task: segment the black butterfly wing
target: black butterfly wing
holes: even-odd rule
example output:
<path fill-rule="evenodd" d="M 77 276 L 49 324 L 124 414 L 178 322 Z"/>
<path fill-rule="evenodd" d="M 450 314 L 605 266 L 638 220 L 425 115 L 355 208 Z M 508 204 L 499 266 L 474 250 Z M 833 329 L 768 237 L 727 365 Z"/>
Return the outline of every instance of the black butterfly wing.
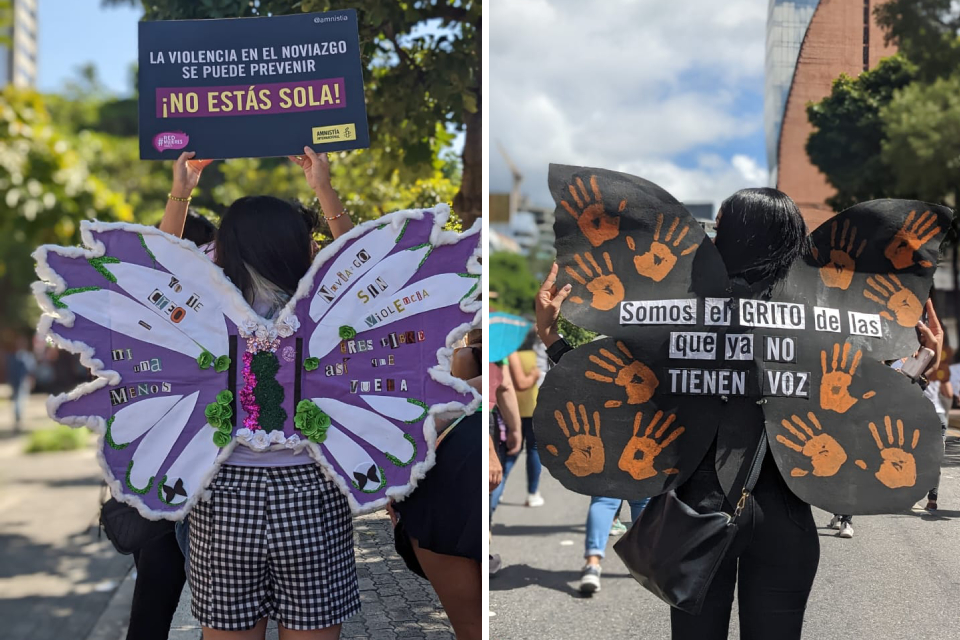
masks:
<path fill-rule="evenodd" d="M 600 169 L 550 165 L 550 188 L 557 205 L 555 224 L 559 287 L 569 283 L 574 287 L 562 311 L 569 320 L 582 327 L 610 336 L 574 350 L 549 372 L 540 390 L 534 422 L 546 466 L 567 488 L 585 494 L 633 498 L 656 495 L 680 484 L 692 473 L 715 437 L 721 406 L 719 395 L 677 395 L 670 391 L 686 362 L 693 367 L 716 369 L 721 363 L 698 358 L 705 350 L 721 348 L 722 337 L 714 331 L 711 343 L 703 343 L 712 327 L 704 327 L 704 297 L 721 296 L 727 285 L 726 271 L 715 248 L 698 223 L 679 202 L 659 186 L 636 177 Z M 670 363 L 672 333 L 688 334 L 690 360 Z M 720 383 L 715 373 L 714 384 L 732 384 L 729 373 Z"/>
<path fill-rule="evenodd" d="M 909 507 L 936 485 L 943 448 L 939 421 L 930 403 L 910 380 L 881 362 L 909 356 L 917 349 L 916 325 L 929 294 L 940 244 L 953 216 L 949 208 L 912 201 L 880 200 L 857 205 L 828 220 L 811 234 L 813 254 L 793 267 L 776 298 L 804 304 L 807 314 L 805 331 L 763 330 L 757 361 L 765 394 L 764 416 L 772 453 L 789 487 L 803 500 L 835 513 L 856 514 L 886 513 Z M 782 350 L 785 337 L 797 340 L 792 363 Z M 778 338 L 777 346 L 767 343 Z"/>
<path fill-rule="evenodd" d="M 721 295 L 727 285 L 726 271 L 719 254 L 699 224 L 680 202 L 654 183 L 626 174 L 594 168 L 550 165 L 549 186 L 556 205 L 554 226 L 559 270 L 558 288 L 570 283 L 573 289 L 563 308 L 564 316 L 577 325 L 605 335 L 622 335 L 646 320 L 662 320 L 658 307 L 643 303 L 650 301 L 690 299 Z M 667 318 L 683 325 L 682 315 Z"/>

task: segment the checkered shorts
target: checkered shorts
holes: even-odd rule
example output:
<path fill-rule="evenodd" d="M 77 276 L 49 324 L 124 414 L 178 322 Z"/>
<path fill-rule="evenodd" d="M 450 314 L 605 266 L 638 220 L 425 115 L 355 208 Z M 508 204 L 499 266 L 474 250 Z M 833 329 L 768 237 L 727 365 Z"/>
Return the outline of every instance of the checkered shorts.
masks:
<path fill-rule="evenodd" d="M 347 500 L 333 483 L 325 479 L 315 464 L 286 467 L 264 468 L 223 465 L 210 486 L 211 499 L 197 503 L 190 515 L 190 586 L 193 594 L 192 613 L 205 626 L 219 630 L 243 630 L 251 628 L 263 617 L 275 618 L 283 627 L 294 630 L 316 630 L 339 624 L 359 611 L 360 603 L 354 553 L 352 517 Z"/>

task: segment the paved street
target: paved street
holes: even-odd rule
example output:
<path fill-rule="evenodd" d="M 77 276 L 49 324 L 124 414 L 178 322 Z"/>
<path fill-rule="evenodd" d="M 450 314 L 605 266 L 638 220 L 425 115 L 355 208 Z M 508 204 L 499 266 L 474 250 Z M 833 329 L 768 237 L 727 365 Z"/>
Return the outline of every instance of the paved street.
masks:
<path fill-rule="evenodd" d="M 960 552 L 960 433 L 951 430 L 943 472 L 939 512 L 935 516 L 918 509 L 895 515 L 854 518 L 855 536 L 851 541 L 837 538 L 826 526 L 830 515 L 815 509 L 821 540 L 821 563 L 806 617 L 804 637 L 819 640 L 855 640 L 879 638 L 886 640 L 960 640 Z M 576 590 L 583 561 L 584 527 L 589 498 L 565 490 L 545 470 L 540 487 L 547 504 L 537 509 L 522 506 L 526 495 L 523 460 L 516 464 L 503 499 L 494 518 L 492 552 L 501 554 L 505 568 L 490 581 L 490 640 L 597 640 L 603 638 L 669 639 L 669 608 L 640 587 L 628 574 L 608 543 L 600 593 L 584 599 Z M 740 637 L 735 614 L 729 638 Z"/>
<path fill-rule="evenodd" d="M 9 404 L 0 392 L 0 637 L 4 640 L 124 640 L 134 581 L 131 557 L 118 555 L 105 538 L 98 540 L 96 523 L 100 501 L 101 478 L 93 447 L 80 451 L 29 455 L 22 454 L 25 437 L 12 435 Z M 452 630 L 430 584 L 408 571 L 393 549 L 392 529 L 384 511 L 355 519 L 355 537 L 362 606 L 361 613 L 343 625 L 343 639 L 390 640 L 397 637 L 430 640 L 453 640 Z M 199 624 L 189 615 L 189 592 L 185 589 L 169 640 L 197 640 L 200 636 Z M 52 426 L 46 417 L 41 396 L 31 397 L 24 426 L 27 430 Z M 274 624 L 266 637 L 277 640 Z"/>

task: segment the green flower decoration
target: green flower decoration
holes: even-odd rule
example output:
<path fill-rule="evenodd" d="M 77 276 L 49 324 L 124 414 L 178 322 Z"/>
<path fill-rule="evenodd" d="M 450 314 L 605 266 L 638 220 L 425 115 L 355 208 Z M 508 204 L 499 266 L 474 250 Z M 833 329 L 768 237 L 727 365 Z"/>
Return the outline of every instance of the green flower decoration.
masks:
<path fill-rule="evenodd" d="M 216 358 L 213 365 L 216 372 L 222 373 L 228 370 L 231 364 L 231 360 L 228 356 L 224 355 Z"/>
<path fill-rule="evenodd" d="M 228 434 L 232 429 L 232 420 L 233 412 L 229 404 L 222 404 L 218 401 L 207 405 L 204 411 L 208 424 L 219 430 L 227 429 Z M 218 393 L 218 400 L 222 393 L 229 393 L 229 391 Z"/>
<path fill-rule="evenodd" d="M 339 335 L 341 339 L 346 340 L 350 340 L 355 338 L 357 332 L 352 326 L 344 325 L 339 328 Z"/>
<path fill-rule="evenodd" d="M 217 403 L 223 405 L 230 405 L 232 402 L 234 397 L 232 392 L 228 390 L 224 390 L 217 394 L 216 401 Z"/>
<path fill-rule="evenodd" d="M 217 431 L 213 436 L 213 441 L 217 447 L 222 448 L 228 445 L 232 439 L 231 436 L 220 431 Z"/>
<path fill-rule="evenodd" d="M 312 371 L 316 370 L 319 366 L 319 358 L 314 357 L 310 357 L 305 360 L 303 364 L 304 369 L 308 371 Z"/>
<path fill-rule="evenodd" d="M 201 369 L 208 369 L 214 364 L 215 358 L 213 354 L 205 350 L 201 354 L 197 359 L 198 364 Z"/>
<path fill-rule="evenodd" d="M 226 420 L 221 422 L 221 424 L 216 427 L 217 431 L 229 436 L 232 435 L 233 426 L 230 420 Z"/>
<path fill-rule="evenodd" d="M 324 412 L 310 400 L 302 400 L 297 406 L 294 421 L 296 427 L 305 436 L 312 441 L 319 444 L 325 440 L 327 431 L 331 423 L 329 415 Z"/>

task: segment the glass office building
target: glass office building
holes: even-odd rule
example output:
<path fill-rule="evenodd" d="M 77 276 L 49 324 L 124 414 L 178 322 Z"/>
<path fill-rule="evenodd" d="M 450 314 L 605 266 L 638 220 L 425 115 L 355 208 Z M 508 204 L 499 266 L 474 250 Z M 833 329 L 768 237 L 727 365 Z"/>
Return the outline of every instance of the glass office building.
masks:
<path fill-rule="evenodd" d="M 11 85 L 19 87 L 32 87 L 36 85 L 37 75 L 38 31 L 37 6 L 38 0 L 13 0 L 9 9 L 11 22 L 5 33 L 10 42 L 5 46 L 0 45 L 0 86 Z"/>
<path fill-rule="evenodd" d="M 820 0 L 769 0 L 766 39 L 764 118 L 768 162 L 771 184 L 777 183 L 779 141 L 784 114 L 800 51 L 807 29 Z"/>

